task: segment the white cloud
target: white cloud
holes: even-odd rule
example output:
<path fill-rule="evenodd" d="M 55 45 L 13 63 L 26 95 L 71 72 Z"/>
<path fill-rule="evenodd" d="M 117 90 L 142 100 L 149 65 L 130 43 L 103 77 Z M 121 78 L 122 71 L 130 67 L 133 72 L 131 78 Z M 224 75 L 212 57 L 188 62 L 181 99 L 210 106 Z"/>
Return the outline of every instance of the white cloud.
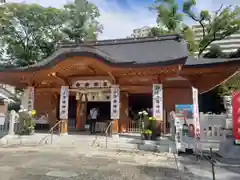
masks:
<path fill-rule="evenodd" d="M 140 28 L 147 25 L 148 26 L 152 26 L 156 24 L 156 17 L 153 13 L 148 10 L 148 7 L 140 7 L 135 4 L 135 6 L 133 6 L 129 0 L 130 10 L 125 11 L 127 10 L 122 9 L 116 1 L 112 1 L 110 4 L 108 0 L 89 0 L 98 6 L 101 14 L 100 21 L 104 26 L 104 30 L 103 33 L 100 38 L 102 39 L 123 38 L 124 38 L 131 35 L 132 31 L 136 28 Z"/>

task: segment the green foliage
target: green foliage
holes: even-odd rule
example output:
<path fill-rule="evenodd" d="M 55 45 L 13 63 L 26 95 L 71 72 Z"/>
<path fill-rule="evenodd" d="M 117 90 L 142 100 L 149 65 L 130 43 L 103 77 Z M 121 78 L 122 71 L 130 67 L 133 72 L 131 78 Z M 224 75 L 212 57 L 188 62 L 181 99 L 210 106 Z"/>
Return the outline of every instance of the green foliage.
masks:
<path fill-rule="evenodd" d="M 218 87 L 218 93 L 221 95 L 219 96 L 231 95 L 232 93 L 233 92 L 240 89 L 240 74 L 238 73 L 236 74 L 229 79 Z"/>
<path fill-rule="evenodd" d="M 188 44 L 189 52 L 191 55 L 194 52 L 199 52 L 197 56 L 201 56 L 204 51 L 210 46 L 212 42 L 223 39 L 235 33 L 240 30 L 240 8 L 237 6 L 233 7 L 231 6 L 225 7 L 221 6 L 216 12 L 211 13 L 207 10 L 201 10 L 199 14 L 194 10 L 194 6 L 196 6 L 196 0 L 185 0 L 181 9 L 178 5 L 177 0 L 156 0 L 154 4 L 150 9 L 153 10 L 157 13 L 157 22 L 159 27 L 161 27 L 159 31 L 156 31 L 156 28 L 154 29 L 155 35 L 170 33 L 179 33 L 183 35 Z M 195 35 L 191 28 L 184 24 L 183 18 L 186 15 L 196 22 L 202 30 L 202 36 L 199 41 L 195 41 Z M 180 13 L 182 9 L 183 13 Z M 164 31 L 160 30 L 164 28 Z"/>
<path fill-rule="evenodd" d="M 87 39 L 88 40 L 96 40 L 98 33 L 101 33 L 103 28 L 96 19 L 100 16 L 100 14 L 97 8 L 94 4 L 90 3 L 86 0 L 75 0 L 74 3 L 69 3 L 64 6 L 64 13 L 66 20 L 67 20 L 64 29 L 63 27 L 63 32 L 68 36 L 70 40 L 74 40 L 78 39 L 83 41 Z"/>
<path fill-rule="evenodd" d="M 24 110 L 25 111 L 20 111 L 19 113 L 19 117 L 20 131 L 18 133 L 21 135 L 29 135 L 33 133 L 34 133 L 35 127 L 35 122 L 34 118 L 31 113 Z"/>
<path fill-rule="evenodd" d="M 187 15 L 193 20 L 199 24 L 202 30 L 202 36 L 199 42 L 198 48 L 199 50 L 198 56 L 201 56 L 204 51 L 213 42 L 219 40 L 221 40 L 239 31 L 240 29 L 240 7 L 236 6 L 235 7 L 229 6 L 224 8 L 223 5 L 216 11 L 214 13 L 210 13 L 206 10 L 202 10 L 199 15 L 191 9 L 196 5 L 196 1 L 194 0 L 186 0 L 183 5 L 183 12 Z"/>
<path fill-rule="evenodd" d="M 150 9 L 155 11 L 158 15 L 157 16 L 157 21 L 158 27 L 153 27 L 150 33 L 150 35 L 159 36 L 157 35 L 176 33 L 183 35 L 184 39 L 186 40 L 188 45 L 189 53 L 191 55 L 196 51 L 198 46 L 194 40 L 195 36 L 193 30 L 187 26 L 183 23 L 183 15 L 179 10 L 180 8 L 176 0 L 156 0 L 154 4 Z"/>
<path fill-rule="evenodd" d="M 57 32 L 59 21 L 58 15 L 61 11 L 54 8 L 44 8 L 39 5 L 35 4 L 27 4 L 7 3 L 1 8 L 0 13 L 0 37 L 1 49 L 5 51 L 6 57 L 4 58 L 7 63 L 11 65 L 22 66 L 33 64 L 38 61 L 40 61 L 48 55 L 50 55 L 54 50 L 55 43 L 59 41 L 61 36 Z"/>
<path fill-rule="evenodd" d="M 150 135 L 152 135 L 152 130 L 148 129 L 147 129 L 143 131 L 143 134 Z"/>
<path fill-rule="evenodd" d="M 195 34 L 191 28 L 187 26 L 185 26 L 182 30 L 181 34 L 182 34 L 184 39 L 186 40 L 188 48 L 189 54 L 192 55 L 198 50 L 198 45 L 196 41 L 195 40 Z"/>
<path fill-rule="evenodd" d="M 183 15 L 182 14 L 178 12 L 179 8 L 178 3 L 174 0 L 156 0 L 154 4 L 150 9 L 155 11 L 157 14 L 157 22 L 159 26 L 166 29 L 168 33 L 174 33 L 179 32 L 180 34 L 181 28 L 181 23 L 183 19 Z"/>
<path fill-rule="evenodd" d="M 240 88 L 240 74 L 238 73 L 237 73 L 225 82 L 218 87 L 217 89 L 217 93 L 222 97 L 222 96 L 231 95 L 233 91 L 239 90 Z M 215 45 L 214 46 L 210 46 L 212 47 L 208 50 L 210 51 L 203 56 L 206 58 L 240 58 L 240 49 L 239 49 L 236 51 L 229 54 L 223 53 L 220 48 L 219 46 Z"/>
<path fill-rule="evenodd" d="M 219 45 L 213 44 L 215 45 L 210 46 L 210 48 L 208 52 L 202 57 L 206 58 L 226 58 L 227 56 L 227 55 L 223 53 Z"/>
<path fill-rule="evenodd" d="M 158 36 L 162 34 L 170 34 L 168 31 L 163 29 L 164 28 L 157 27 L 153 27 L 148 35 L 149 36 L 153 37 L 154 36 Z"/>
<path fill-rule="evenodd" d="M 88 39 L 95 40 L 102 27 L 96 19 L 100 16 L 97 7 L 85 0 L 76 0 L 72 3 L 69 3 L 60 9 L 49 7 L 43 7 L 37 4 L 11 3 L 7 3 L 1 6 L 0 11 L 0 58 L 6 62 L 2 65 L 3 67 L 10 66 L 27 66 L 43 60 L 50 55 L 56 50 L 58 41 L 67 41 L 79 39 L 84 40 Z"/>
<path fill-rule="evenodd" d="M 235 75 L 225 82 L 218 87 L 217 88 L 217 92 L 220 96 L 231 95 L 232 92 L 240 89 L 240 83 L 239 78 L 240 80 L 240 74 L 237 74 Z M 209 50 L 203 57 L 206 58 L 240 58 L 240 49 L 239 49 L 236 51 L 229 54 L 225 53 L 223 53 L 218 45 L 212 45 Z"/>
<path fill-rule="evenodd" d="M 139 122 L 141 129 L 141 134 L 144 136 L 151 136 L 151 139 L 155 139 L 156 137 L 156 119 L 150 116 L 149 115 L 146 111 L 143 111 L 138 113 L 139 115 Z"/>

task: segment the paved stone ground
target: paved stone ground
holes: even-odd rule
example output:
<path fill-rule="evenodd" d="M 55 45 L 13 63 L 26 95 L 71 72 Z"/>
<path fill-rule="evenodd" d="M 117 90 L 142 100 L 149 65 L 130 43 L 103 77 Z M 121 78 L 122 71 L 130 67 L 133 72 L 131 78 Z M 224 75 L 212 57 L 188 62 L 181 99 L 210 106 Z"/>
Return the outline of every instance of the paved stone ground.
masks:
<path fill-rule="evenodd" d="M 201 179 L 201 177 L 197 177 L 190 173 L 179 172 L 176 160 L 173 156 L 171 157 L 163 154 L 145 153 L 136 153 L 105 151 L 101 149 L 97 149 L 66 147 L 20 147 L 16 146 L 14 147 L 0 148 L 0 180 L 134 180 L 175 180 Z"/>
<path fill-rule="evenodd" d="M 200 174 L 204 179 L 209 180 L 213 179 L 212 176 L 212 167 L 209 161 L 205 159 L 205 160 L 196 161 L 196 157 L 191 155 L 186 155 L 181 157 L 180 156 L 179 160 L 186 170 L 194 174 Z M 215 176 L 217 180 L 239 180 L 240 178 L 240 162 L 237 163 L 233 160 L 228 160 L 220 158 L 218 158 L 215 164 L 215 168 L 214 166 L 215 172 Z"/>

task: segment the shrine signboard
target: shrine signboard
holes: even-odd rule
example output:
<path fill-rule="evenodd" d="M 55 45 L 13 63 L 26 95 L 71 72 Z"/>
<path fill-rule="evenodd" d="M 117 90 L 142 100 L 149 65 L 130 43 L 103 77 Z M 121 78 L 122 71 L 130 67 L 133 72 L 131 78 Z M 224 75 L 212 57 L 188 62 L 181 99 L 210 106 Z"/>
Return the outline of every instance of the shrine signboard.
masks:
<path fill-rule="evenodd" d="M 111 90 L 111 118 L 112 120 L 116 120 L 120 118 L 120 90 L 118 85 L 112 85 Z"/>
<path fill-rule="evenodd" d="M 233 120 L 233 133 L 235 141 L 236 144 L 240 144 L 240 91 L 237 91 L 232 94 L 232 106 L 233 112 L 232 110 L 233 114 L 232 116 Z"/>
<path fill-rule="evenodd" d="M 68 119 L 68 113 L 69 97 L 69 87 L 67 86 L 63 86 L 61 87 L 60 100 L 60 108 L 59 106 L 60 113 L 59 111 L 60 115 L 60 119 L 64 120 L 67 119 Z"/>
<path fill-rule="evenodd" d="M 35 97 L 34 92 L 34 87 L 28 87 L 28 106 L 27 107 L 28 111 L 32 111 L 34 108 L 34 95 Z"/>
<path fill-rule="evenodd" d="M 152 91 L 153 99 L 153 117 L 157 120 L 161 120 L 162 122 L 163 118 L 163 89 L 162 84 L 153 84 L 153 90 L 152 88 L 153 92 Z"/>
<path fill-rule="evenodd" d="M 200 141 L 200 123 L 199 112 L 198 97 L 198 89 L 197 89 L 193 87 L 192 86 L 192 90 L 193 106 L 193 119 L 195 131 L 195 139 L 198 141 Z"/>

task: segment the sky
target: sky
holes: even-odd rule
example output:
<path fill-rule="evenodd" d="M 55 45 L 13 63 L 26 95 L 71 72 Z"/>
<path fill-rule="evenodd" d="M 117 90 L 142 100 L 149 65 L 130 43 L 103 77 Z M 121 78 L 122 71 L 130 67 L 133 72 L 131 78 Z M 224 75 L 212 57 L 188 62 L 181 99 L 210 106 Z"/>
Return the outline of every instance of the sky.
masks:
<path fill-rule="evenodd" d="M 101 39 L 105 39 L 124 38 L 131 35 L 133 29 L 140 28 L 144 26 L 152 26 L 156 25 L 156 15 L 154 12 L 150 12 L 148 8 L 155 0 L 88 0 L 95 4 L 99 8 L 101 15 L 99 19 L 100 23 L 102 23 L 104 27 L 103 33 L 98 37 Z M 227 5 L 240 5 L 240 0 L 197 0 L 197 9 L 201 10 L 202 9 L 206 9 L 210 11 L 217 10 L 222 4 Z M 69 2 L 72 0 L 6 0 L 9 2 L 18 2 L 33 3 L 37 3 L 46 6 L 60 7 L 67 2 Z M 190 24 L 194 24 L 191 20 L 186 18 L 184 23 Z M 180 6 L 184 0 L 177 0 Z"/>

